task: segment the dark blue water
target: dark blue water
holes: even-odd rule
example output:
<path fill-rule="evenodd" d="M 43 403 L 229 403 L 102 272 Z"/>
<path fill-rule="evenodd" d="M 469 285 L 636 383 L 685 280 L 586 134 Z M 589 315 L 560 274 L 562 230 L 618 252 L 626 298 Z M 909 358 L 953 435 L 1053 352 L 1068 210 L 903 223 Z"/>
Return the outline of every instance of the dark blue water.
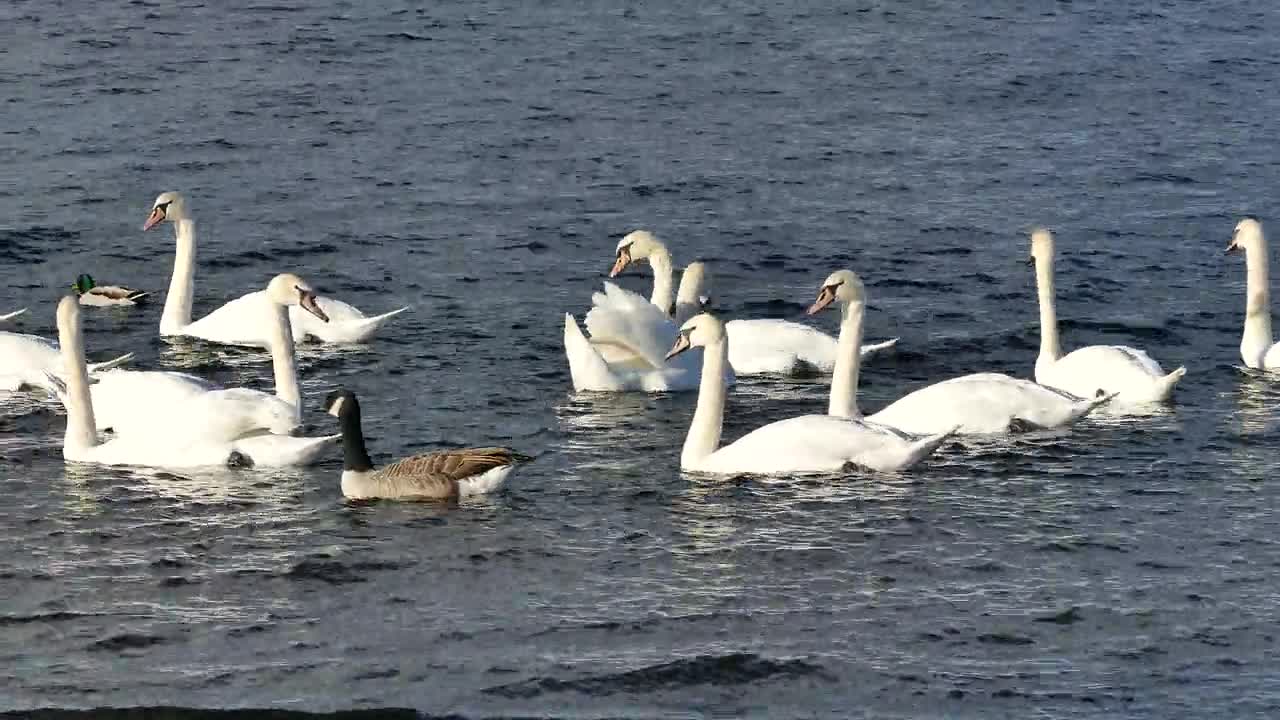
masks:
<path fill-rule="evenodd" d="M 1241 214 L 1275 217 L 1280 15 L 1265 3 L 857 3 L 495 2 L 432 4 L 313 2 L 53 3 L 12 0 L 0 6 L 0 311 L 30 306 L 20 329 L 52 336 L 54 301 L 79 272 L 162 293 L 172 264 L 172 230 L 139 231 L 156 193 L 183 190 L 200 226 L 196 316 L 289 270 L 370 312 L 414 305 L 367 347 L 303 350 L 302 373 L 314 428 L 331 428 L 317 402 L 339 383 L 360 392 L 376 455 L 499 442 L 538 456 L 500 495 L 456 506 L 343 503 L 337 459 L 297 472 L 146 473 L 64 467 L 60 408 L 41 398 L 7 398 L 0 420 L 0 710 L 113 706 L 264 707 L 314 711 L 391 707 L 478 716 L 1012 718 L 1264 716 L 1280 713 L 1277 634 L 1279 383 L 1236 370 L 1244 301 L 1241 261 L 1220 254 Z M 1068 347 L 1111 341 L 1144 347 L 1167 367 L 1188 366 L 1175 406 L 1148 419 L 1094 419 L 1069 432 L 948 448 L 907 476 L 714 482 L 680 475 L 677 458 L 694 396 L 573 396 L 560 342 L 563 312 L 584 313 L 623 232 L 646 226 L 669 240 L 678 262 L 709 260 L 717 306 L 727 317 L 797 317 L 827 273 L 848 266 L 865 277 L 873 302 L 867 337 L 902 336 L 898 351 L 863 370 L 863 407 L 874 409 L 922 384 L 977 370 L 1032 374 L 1038 325 L 1025 231 L 1040 223 L 1058 231 L 1060 314 Z M 269 388 L 270 364 L 258 353 L 158 339 L 159 305 L 86 317 L 90 353 L 139 352 L 137 367 L 185 367 L 218 380 Z M 729 399 L 728 437 L 768 421 L 825 408 L 826 379 L 743 381 Z"/>

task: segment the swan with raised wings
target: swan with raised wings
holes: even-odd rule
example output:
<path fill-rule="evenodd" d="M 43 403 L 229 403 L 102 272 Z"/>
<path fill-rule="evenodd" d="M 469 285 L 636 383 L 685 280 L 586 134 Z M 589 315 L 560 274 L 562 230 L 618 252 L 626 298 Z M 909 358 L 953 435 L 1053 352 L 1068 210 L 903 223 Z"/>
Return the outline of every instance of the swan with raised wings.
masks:
<path fill-rule="evenodd" d="M 262 291 L 247 294 L 225 304 L 199 320 L 192 322 L 192 307 L 196 258 L 195 223 L 181 193 L 169 191 L 158 196 L 142 229 L 149 230 L 168 220 L 175 226 L 176 248 L 174 268 L 160 323 L 160 335 L 165 336 L 191 336 L 229 345 L 268 346 L 270 339 L 270 327 L 264 323 L 262 306 L 267 302 Z M 316 301 L 329 318 L 329 322 L 318 322 L 300 309 L 290 310 L 295 342 L 310 337 L 329 343 L 360 342 L 368 339 L 388 320 L 410 308 L 404 307 L 372 318 L 347 303 L 320 295 Z"/>
<path fill-rule="evenodd" d="M 706 312 L 685 322 L 669 354 L 677 355 L 694 347 L 704 348 L 701 384 L 694 416 L 682 450 L 681 467 L 686 470 L 720 474 L 748 473 L 835 472 L 852 465 L 879 471 L 894 471 L 909 468 L 937 449 L 954 431 L 955 427 L 927 437 L 913 437 L 895 429 L 836 415 L 807 415 L 775 422 L 753 430 L 733 443 L 720 448 L 726 393 L 722 376 L 727 369 L 730 339 L 721 321 Z M 851 380 L 856 384 L 865 297 L 860 279 L 852 273 L 840 274 L 838 284 L 828 283 L 822 291 L 831 293 L 824 305 L 839 298 L 843 309 L 840 349 L 840 366 L 851 370 Z"/>
<path fill-rule="evenodd" d="M 75 297 L 66 296 L 58 303 L 57 322 L 62 355 L 65 361 L 65 380 L 49 372 L 48 381 L 56 387 L 67 412 L 67 423 L 62 454 L 66 460 L 111 465 L 139 465 L 171 468 L 246 464 L 252 462 L 230 442 L 210 442 L 195 438 L 153 438 L 138 436 L 99 442 L 89 387 L 89 372 L 85 362 L 79 302 Z"/>
<path fill-rule="evenodd" d="M 1028 381 L 994 373 L 981 373 L 958 377 L 917 390 L 864 419 L 868 423 L 917 435 L 954 431 L 963 434 L 991 434 L 1011 431 L 1058 427 L 1074 422 L 1108 401 L 1110 397 L 1083 399 Z M 836 417 L 862 418 L 856 402 L 860 369 L 860 354 L 850 349 L 860 343 L 864 303 L 850 300 L 865 297 L 862 281 L 850 270 L 840 270 L 826 278 L 808 314 L 815 314 L 838 300 L 842 303 L 840 350 L 833 374 L 828 413 Z"/>
<path fill-rule="evenodd" d="M 324 322 L 325 314 L 318 306 L 314 290 L 300 277 L 286 272 L 273 278 L 265 290 L 271 331 L 271 352 L 276 395 L 245 388 L 222 389 L 210 382 L 182 372 L 116 370 L 101 374 L 91 388 L 99 431 L 110 429 L 118 436 L 194 435 L 209 441 L 240 441 L 245 451 L 252 452 L 256 465 L 266 466 L 306 464 L 318 460 L 323 451 L 337 439 L 336 435 L 317 438 L 291 437 L 301 423 L 302 405 L 295 350 L 288 309 L 297 306 Z M 168 412 L 173 407 L 182 407 L 181 414 Z"/>
<path fill-rule="evenodd" d="M 1052 232 L 1041 227 L 1032 232 L 1030 264 L 1035 265 L 1040 312 L 1040 349 L 1035 368 L 1035 378 L 1038 383 L 1081 397 L 1092 397 L 1096 395 L 1116 395 L 1116 404 L 1139 404 L 1165 401 L 1169 398 L 1178 382 L 1187 373 L 1184 366 L 1166 374 L 1158 363 L 1145 352 L 1129 346 L 1109 345 L 1096 345 L 1079 348 L 1063 356 L 1059 341 L 1054 280 L 1055 244 Z"/>
<path fill-rule="evenodd" d="M 830 372 L 834 369 L 837 350 L 837 339 L 811 326 L 780 319 L 735 319 L 726 323 L 726 331 L 731 341 L 729 362 L 736 375 L 777 374 L 789 375 L 819 372 Z M 677 326 L 682 321 L 680 299 L 673 306 L 670 297 L 673 278 L 673 266 L 669 248 L 649 231 L 637 230 L 619 240 L 610 277 L 616 277 L 631 264 L 647 260 L 653 269 L 654 283 L 651 301 L 658 308 L 675 308 Z M 684 308 L 692 308 L 688 298 L 701 298 L 707 282 L 705 268 L 700 261 L 690 265 L 684 272 L 680 287 L 681 297 L 686 298 Z M 862 346 L 863 358 L 895 346 L 899 338 L 893 338 L 886 341 Z"/>
<path fill-rule="evenodd" d="M 367 451 L 362 429 L 360 406 L 355 394 L 344 388 L 330 392 L 325 401 L 325 410 L 339 420 L 344 450 L 344 467 L 341 479 L 341 488 L 345 497 L 356 499 L 445 500 L 488 493 L 500 488 L 517 465 L 532 459 L 509 449 L 497 447 L 472 448 L 424 453 L 404 458 L 380 468 L 375 467 Z"/>
<path fill-rule="evenodd" d="M 1241 220 L 1236 226 L 1226 252 L 1244 252 L 1246 264 L 1246 313 L 1240 351 L 1243 362 L 1249 368 L 1267 370 L 1280 370 L 1280 343 L 1276 343 L 1273 338 L 1269 294 L 1269 251 L 1261 224 L 1257 219 L 1249 217 Z"/>

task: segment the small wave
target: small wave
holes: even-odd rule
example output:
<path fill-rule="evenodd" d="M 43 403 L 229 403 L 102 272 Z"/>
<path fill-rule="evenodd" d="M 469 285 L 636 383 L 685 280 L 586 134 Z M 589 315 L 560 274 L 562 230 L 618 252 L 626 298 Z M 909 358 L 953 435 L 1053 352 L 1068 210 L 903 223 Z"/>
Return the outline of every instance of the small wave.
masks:
<path fill-rule="evenodd" d="M 595 696 L 605 696 L 620 692 L 633 693 L 658 691 L 697 685 L 727 686 L 747 684 L 779 677 L 815 677 L 829 681 L 833 679 L 821 666 L 800 660 L 770 660 L 751 653 L 737 653 L 729 655 L 700 656 L 615 674 L 600 675 L 565 681 L 552 678 L 536 678 L 522 682 L 486 688 L 484 693 L 510 698 L 528 699 L 548 693 L 573 692 Z"/>

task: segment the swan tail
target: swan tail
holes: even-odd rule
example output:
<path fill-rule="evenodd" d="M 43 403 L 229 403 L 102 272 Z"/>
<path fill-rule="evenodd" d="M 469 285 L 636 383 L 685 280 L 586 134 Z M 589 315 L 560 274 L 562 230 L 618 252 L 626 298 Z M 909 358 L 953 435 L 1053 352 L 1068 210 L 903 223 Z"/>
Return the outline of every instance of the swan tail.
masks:
<path fill-rule="evenodd" d="M 1155 393 L 1158 400 L 1164 400 L 1170 397 L 1176 385 L 1186 373 L 1186 367 L 1182 366 L 1169 373 L 1158 380 L 1156 384 L 1157 388 Z"/>
<path fill-rule="evenodd" d="M 16 311 L 11 312 L 6 314 L 0 315 L 0 321 L 6 321 L 21 316 L 27 312 L 27 308 L 23 308 Z"/>
<path fill-rule="evenodd" d="M 583 333 L 572 315 L 566 312 L 565 317 L 564 340 L 565 353 L 569 363 L 572 381 L 575 391 L 607 389 L 614 384 L 612 376 L 607 364 Z"/>
<path fill-rule="evenodd" d="M 957 433 L 960 429 L 961 425 L 955 425 L 947 431 L 918 440 L 910 444 L 903 462 L 899 469 L 908 469 L 936 451 L 942 444 Z"/>
<path fill-rule="evenodd" d="M 240 438 L 233 443 L 233 452 L 247 456 L 255 467 L 285 467 L 311 465 L 318 461 L 326 452 L 336 447 L 342 435 L 338 434 L 319 437 L 294 437 L 266 434 Z"/>
<path fill-rule="evenodd" d="M 347 342 L 356 343 L 365 341 L 371 337 L 386 323 L 394 317 L 410 309 L 410 305 L 379 315 L 342 322 L 316 324 L 313 328 L 308 327 L 308 334 L 314 334 L 324 342 Z"/>
<path fill-rule="evenodd" d="M 112 369 L 129 362 L 135 357 L 135 353 L 130 352 L 108 361 L 97 363 L 91 363 L 87 365 L 88 372 L 92 374 L 98 372 Z"/>
<path fill-rule="evenodd" d="M 43 386 L 50 392 L 56 395 L 60 401 L 66 403 L 67 389 L 65 381 L 58 376 L 48 371 L 44 371 L 45 382 Z"/>
<path fill-rule="evenodd" d="M 866 344 L 861 345 L 861 355 L 863 356 L 889 349 L 897 345 L 899 338 L 895 337 L 878 343 Z"/>
<path fill-rule="evenodd" d="M 1083 418 L 1098 408 L 1110 403 L 1119 393 L 1101 394 L 1096 397 L 1080 401 L 1073 405 L 1071 411 L 1065 424 L 1073 423 Z"/>

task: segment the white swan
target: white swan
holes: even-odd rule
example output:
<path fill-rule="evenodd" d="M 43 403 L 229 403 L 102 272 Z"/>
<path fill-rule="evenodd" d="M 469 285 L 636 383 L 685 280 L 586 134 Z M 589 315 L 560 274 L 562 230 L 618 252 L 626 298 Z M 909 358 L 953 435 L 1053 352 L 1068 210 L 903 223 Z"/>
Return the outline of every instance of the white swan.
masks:
<path fill-rule="evenodd" d="M 0 390 L 17 391 L 25 388 L 48 387 L 46 372 L 59 376 L 64 372 L 62 358 L 57 343 L 35 335 L 0 331 Z M 129 361 L 134 357 L 134 353 L 127 353 L 108 361 L 88 364 L 88 372 L 96 377 L 103 371 L 116 367 Z"/>
<path fill-rule="evenodd" d="M 705 352 L 696 409 L 681 453 L 681 468 L 690 471 L 723 474 L 747 473 L 766 474 L 806 472 L 837 472 L 854 465 L 880 471 L 893 471 L 909 468 L 934 451 L 951 433 L 947 432 L 916 440 L 890 428 L 878 427 L 854 418 L 829 415 L 807 415 L 771 423 L 750 432 L 729 445 L 720 447 L 726 392 L 723 376 L 728 366 L 728 347 L 732 341 L 726 334 L 723 322 L 704 312 L 683 324 L 670 354 L 677 355 L 693 347 L 703 347 Z M 851 335 L 841 349 L 856 359 L 862 301 L 855 287 L 851 284 L 842 290 L 841 299 L 849 304 L 846 322 L 851 328 Z"/>
<path fill-rule="evenodd" d="M 268 346 L 271 329 L 263 322 L 265 298 L 261 291 L 248 294 L 227 303 L 194 323 L 191 318 L 196 249 L 194 222 L 181 194 L 171 191 L 159 194 L 142 229 L 148 230 L 167 220 L 174 224 L 177 247 L 172 278 L 160 322 L 160 335 L 165 336 L 190 336 L 230 345 Z M 310 336 L 324 342 L 360 342 L 369 338 L 384 322 L 410 308 L 406 307 L 370 318 L 350 304 L 320 295 L 317 303 L 330 319 L 328 323 L 318 322 L 306 313 L 296 310 L 290 310 L 295 342 Z"/>
<path fill-rule="evenodd" d="M 500 488 L 517 465 L 532 459 L 506 448 L 492 447 L 440 451 L 415 455 L 397 461 L 381 468 L 375 468 L 368 454 L 362 430 L 360 406 L 354 393 L 344 389 L 331 392 L 325 400 L 325 411 L 339 419 L 344 448 L 344 465 L 340 486 L 345 497 L 356 499 L 443 500 L 488 493 Z"/>
<path fill-rule="evenodd" d="M 27 308 L 23 308 L 16 311 L 13 311 L 6 314 L 0 314 L 0 322 L 7 321 L 11 320 L 24 314 L 27 312 Z"/>
<path fill-rule="evenodd" d="M 623 392 L 628 391 L 658 392 L 691 390 L 698 387 L 702 353 L 690 354 L 672 361 L 665 359 L 665 351 L 678 334 L 678 328 L 663 312 L 640 296 L 606 281 L 604 292 L 593 294 L 593 306 L 584 320 L 592 339 L 586 337 L 571 314 L 565 313 L 564 345 L 575 391 Z M 726 381 L 733 382 L 731 374 Z"/>
<path fill-rule="evenodd" d="M 1041 228 L 1031 234 L 1031 264 L 1035 265 L 1039 300 L 1041 343 L 1035 369 L 1036 382 L 1082 397 L 1092 397 L 1099 394 L 1117 394 L 1117 404 L 1133 404 L 1159 402 L 1168 399 L 1177 383 L 1186 373 L 1185 366 L 1165 374 L 1160 365 L 1145 352 L 1128 346 L 1098 345 L 1079 348 L 1064 356 L 1059 343 L 1054 282 L 1054 238 L 1049 230 Z"/>
<path fill-rule="evenodd" d="M 91 389 L 99 431 L 110 429 L 118 436 L 141 435 L 154 438 L 172 435 L 197 436 L 209 441 L 246 440 L 256 452 L 256 465 L 303 464 L 315 460 L 335 436 L 316 438 L 279 437 L 291 434 L 300 424 L 302 403 L 288 309 L 297 305 L 323 321 L 324 316 L 309 285 L 296 275 L 285 273 L 274 277 L 265 290 L 272 359 L 276 395 L 244 388 L 223 389 L 198 377 L 179 372 L 115 370 L 101 374 Z M 168 412 L 175 407 L 182 407 L 181 413 Z M 266 433 L 270 438 L 248 439 Z"/>
<path fill-rule="evenodd" d="M 919 435 L 953 431 L 963 434 L 993 434 L 1014 430 L 1057 427 L 1076 421 L 1111 398 L 1107 397 L 1083 400 L 1029 381 L 994 373 L 980 373 L 955 378 L 916 390 L 865 419 L 869 423 Z M 860 355 L 849 350 L 845 343 L 860 343 L 863 303 L 845 301 L 840 338 L 842 351 L 833 374 L 828 412 L 833 416 L 859 418 L 857 391 L 860 369 Z M 864 298 L 865 291 L 859 278 L 852 271 L 842 270 L 832 274 L 825 281 L 808 313 L 815 314 L 835 301 L 850 297 Z"/>
<path fill-rule="evenodd" d="M 1260 222 L 1253 218 L 1245 218 L 1238 223 L 1226 252 L 1244 251 L 1247 271 L 1246 282 L 1246 315 L 1240 350 L 1243 363 L 1250 368 L 1268 370 L 1280 370 L 1280 343 L 1275 343 L 1272 333 L 1271 316 L 1269 297 L 1269 253 L 1267 243 Z"/>
<path fill-rule="evenodd" d="M 828 334 L 804 324 L 778 319 L 737 319 L 726 322 L 726 331 L 731 342 L 729 361 L 735 375 L 778 374 L 790 375 L 833 371 L 835 363 L 837 339 Z M 673 265 L 668 247 L 649 232 L 640 230 L 630 233 L 619 241 L 610 277 L 617 277 L 630 263 L 648 260 L 654 275 L 654 286 L 650 301 L 665 312 L 675 315 L 677 326 L 700 310 L 703 291 L 707 283 L 704 264 L 700 262 L 690 264 L 681 279 L 679 298 L 672 304 Z M 862 346 L 863 358 L 894 346 L 899 338 Z"/>
<path fill-rule="evenodd" d="M 147 437 L 117 438 L 104 443 L 98 441 L 92 401 L 90 396 L 88 369 L 85 362 L 79 304 L 76 298 L 67 296 L 60 301 L 57 310 L 57 320 L 61 350 L 65 363 L 65 381 L 50 373 L 49 380 L 57 387 L 67 411 L 67 424 L 64 438 L 63 455 L 66 460 L 111 465 L 139 465 L 176 468 L 234 464 L 246 463 L 246 458 L 229 442 L 212 443 L 190 438 L 186 439 L 167 438 L 163 443 Z"/>

